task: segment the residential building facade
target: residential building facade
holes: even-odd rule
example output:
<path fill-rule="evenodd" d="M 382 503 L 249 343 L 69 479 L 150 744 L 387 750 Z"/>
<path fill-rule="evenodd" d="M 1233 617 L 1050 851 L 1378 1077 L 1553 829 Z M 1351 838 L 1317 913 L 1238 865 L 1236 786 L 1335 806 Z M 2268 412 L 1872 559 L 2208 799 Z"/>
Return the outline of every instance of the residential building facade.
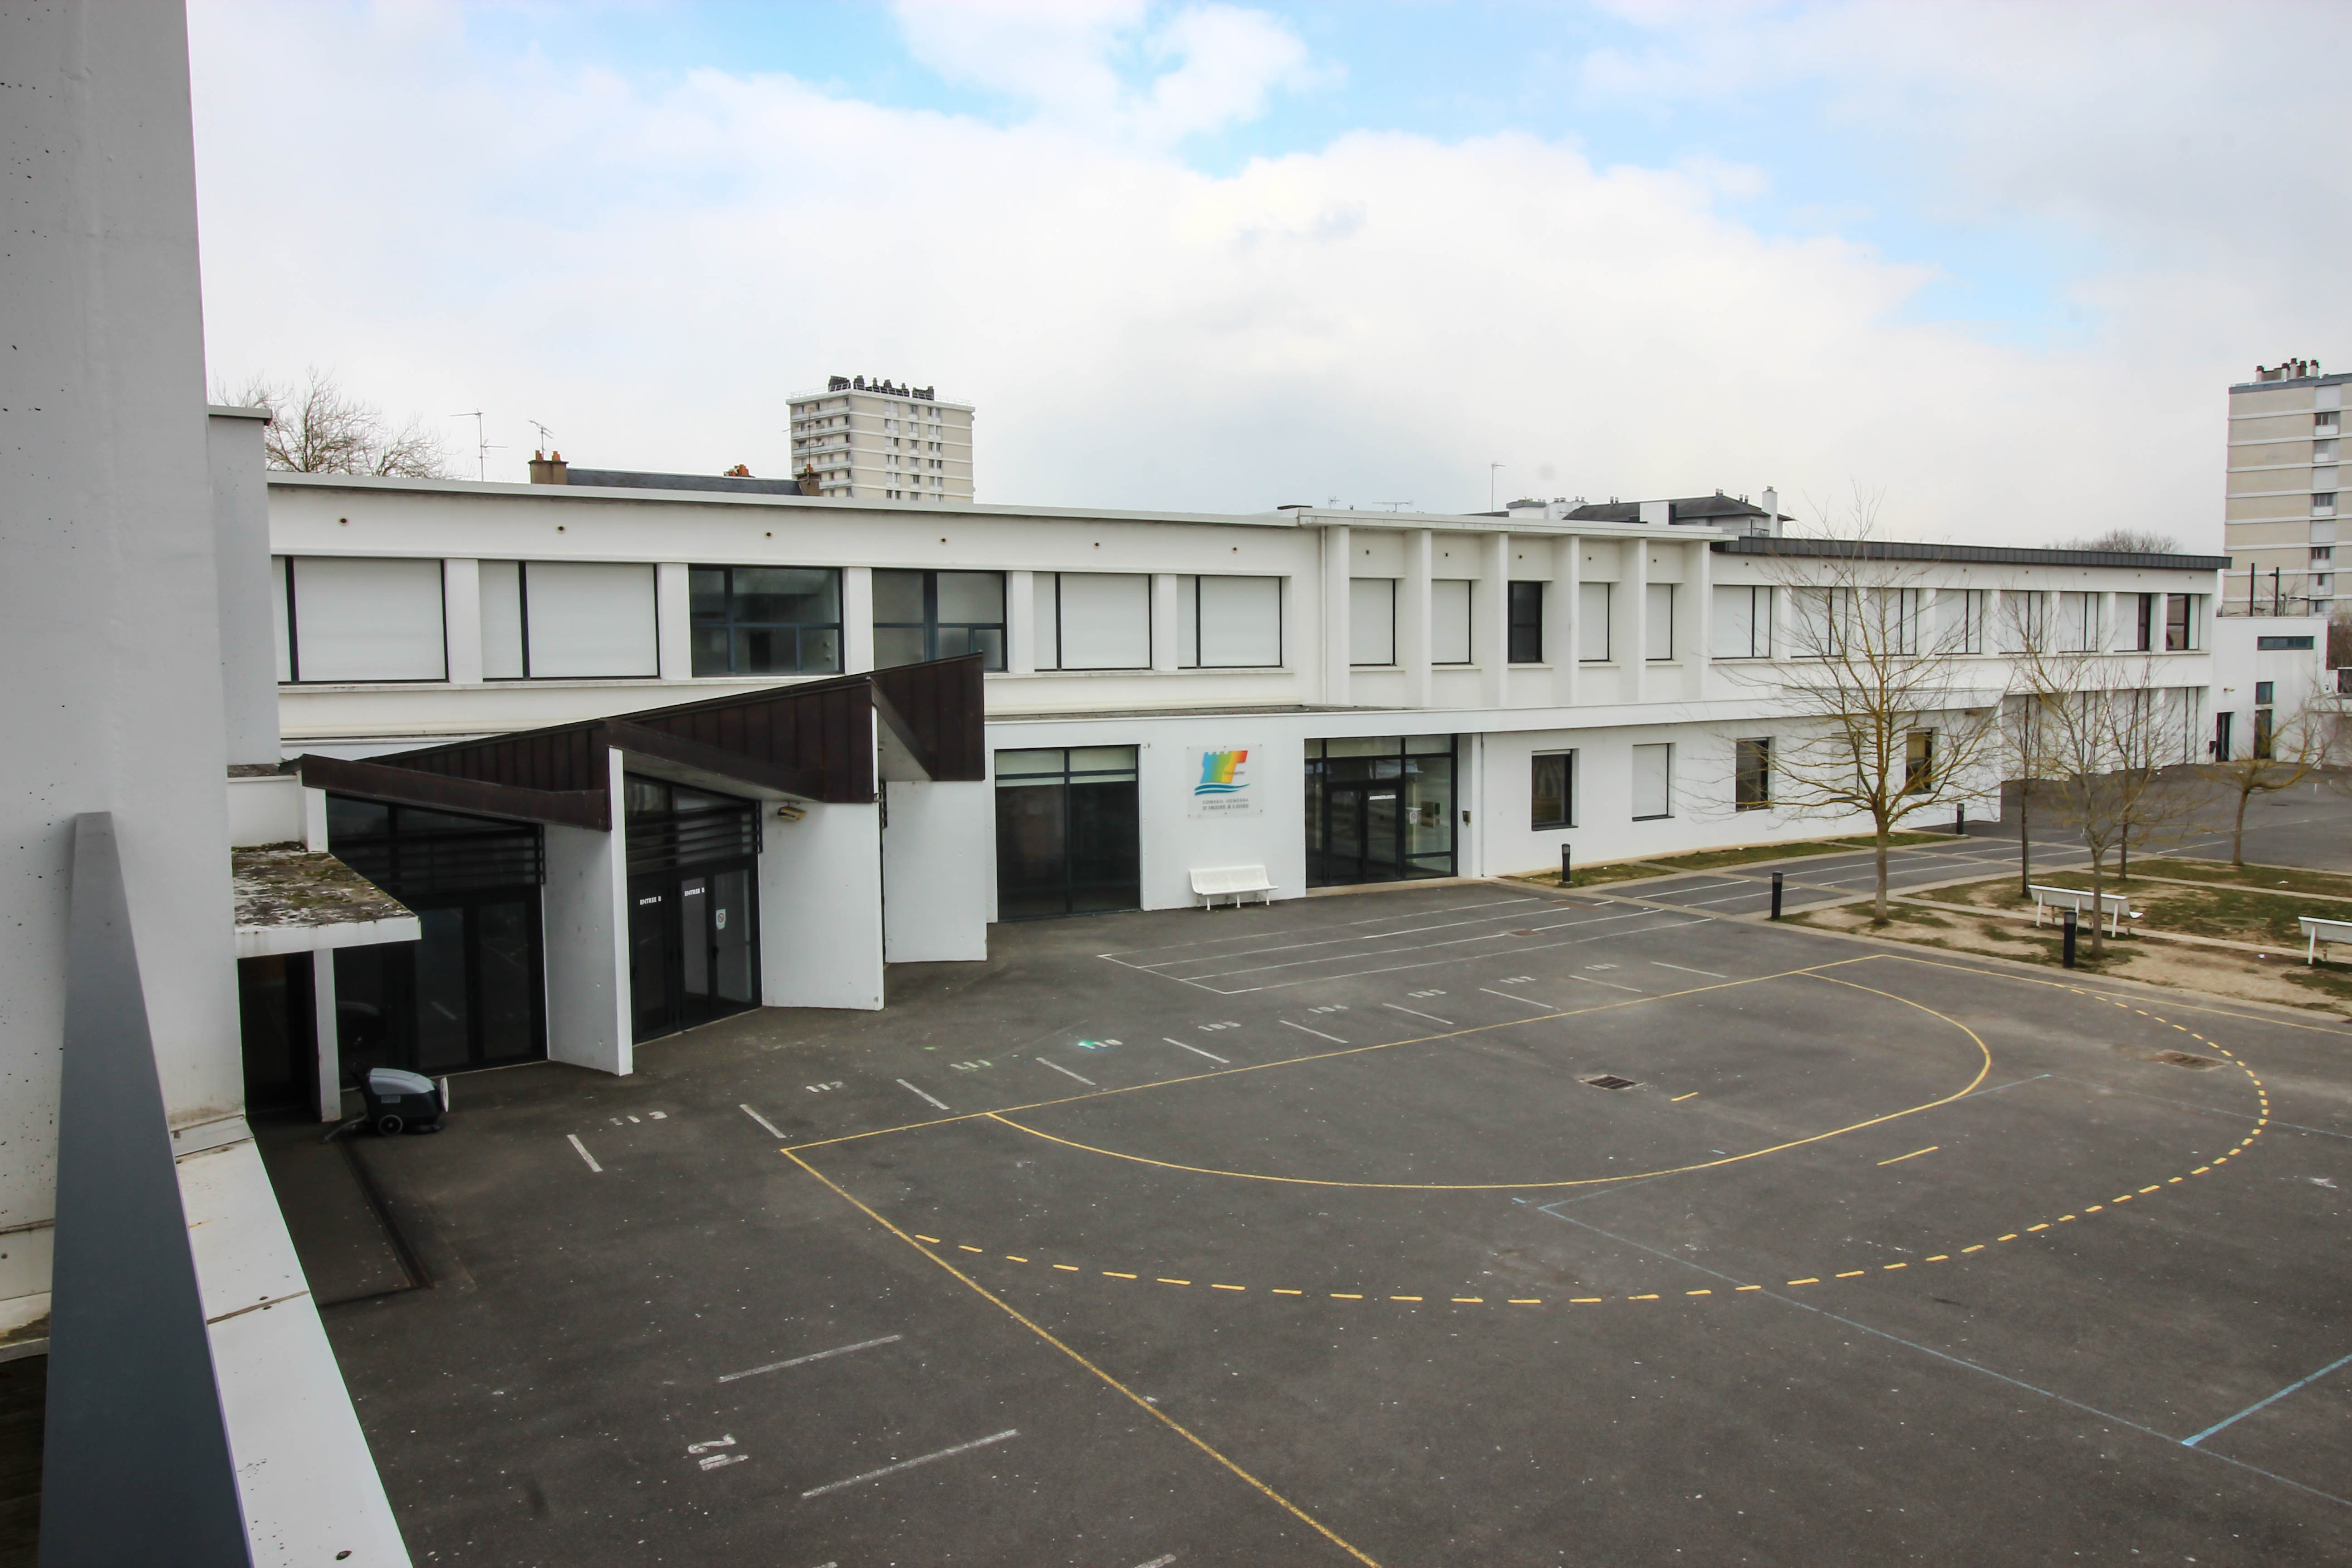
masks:
<path fill-rule="evenodd" d="M 835 375 L 824 391 L 796 395 L 790 400 L 793 472 L 797 477 L 814 476 L 814 493 L 830 498 L 956 506 L 973 500 L 973 405 L 940 401 L 933 387 L 914 388 L 893 383 Z"/>
<path fill-rule="evenodd" d="M 2345 387 L 2352 375 L 2323 374 L 2316 361 L 2292 361 L 2257 370 L 2256 379 L 2230 387 L 2224 542 L 2233 563 L 2224 602 L 2227 614 L 2331 616 L 2335 608 L 2339 454 Z"/>

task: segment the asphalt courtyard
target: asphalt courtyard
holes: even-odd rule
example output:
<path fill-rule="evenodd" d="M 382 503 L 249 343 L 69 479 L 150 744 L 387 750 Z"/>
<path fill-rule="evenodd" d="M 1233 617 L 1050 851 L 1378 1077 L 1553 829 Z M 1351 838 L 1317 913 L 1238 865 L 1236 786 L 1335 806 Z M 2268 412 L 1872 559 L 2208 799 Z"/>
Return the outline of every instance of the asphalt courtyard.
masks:
<path fill-rule="evenodd" d="M 885 1014 L 758 1013 L 643 1048 L 630 1080 L 545 1065 L 461 1079 L 447 1132 L 360 1148 L 432 1287 L 347 1302 L 326 1318 L 414 1552 L 427 1563 L 1085 1565 L 1556 1563 L 2339 1563 L 2352 1558 L 2352 1321 L 2345 1196 L 2352 1185 L 2352 1031 L 2193 998 L 1575 894 L 1460 884 L 1214 913 L 1160 912 L 996 928 L 988 964 L 898 969 Z"/>

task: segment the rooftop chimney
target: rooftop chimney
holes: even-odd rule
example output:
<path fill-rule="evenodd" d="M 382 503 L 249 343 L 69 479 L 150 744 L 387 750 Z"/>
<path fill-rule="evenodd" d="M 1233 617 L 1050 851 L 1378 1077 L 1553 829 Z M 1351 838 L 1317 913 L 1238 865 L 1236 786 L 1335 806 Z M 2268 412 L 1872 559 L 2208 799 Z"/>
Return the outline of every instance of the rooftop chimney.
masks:
<path fill-rule="evenodd" d="M 568 465 L 558 451 L 546 455 L 535 450 L 528 463 L 529 479 L 531 484 L 568 485 Z"/>

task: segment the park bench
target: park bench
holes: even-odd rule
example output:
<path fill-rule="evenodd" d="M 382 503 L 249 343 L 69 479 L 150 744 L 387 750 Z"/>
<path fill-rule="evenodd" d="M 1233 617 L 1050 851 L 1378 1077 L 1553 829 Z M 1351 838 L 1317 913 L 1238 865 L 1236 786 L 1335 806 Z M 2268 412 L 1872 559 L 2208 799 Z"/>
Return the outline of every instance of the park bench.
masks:
<path fill-rule="evenodd" d="M 1203 909 L 1214 908 L 1218 899 L 1230 897 L 1237 909 L 1244 896 L 1256 893 L 1262 901 L 1269 901 L 1274 887 L 1262 865 L 1212 868 L 1194 868 L 1189 871 L 1192 893 L 1203 899 Z"/>
<path fill-rule="evenodd" d="M 2352 943 L 2352 921 L 2305 916 L 2299 918 L 2299 925 L 2307 941 L 2306 965 L 2315 963 L 2316 948 L 2323 943 Z"/>
<path fill-rule="evenodd" d="M 2035 923 L 2041 926 L 2045 910 L 2074 910 L 2080 912 L 2090 910 L 2093 896 L 2088 890 L 2035 884 L 2028 884 L 2036 906 Z M 2127 894 L 2103 893 L 2098 896 L 2098 911 L 2110 917 L 2110 934 L 2120 934 L 2120 920 L 2139 918 L 2129 907 Z"/>

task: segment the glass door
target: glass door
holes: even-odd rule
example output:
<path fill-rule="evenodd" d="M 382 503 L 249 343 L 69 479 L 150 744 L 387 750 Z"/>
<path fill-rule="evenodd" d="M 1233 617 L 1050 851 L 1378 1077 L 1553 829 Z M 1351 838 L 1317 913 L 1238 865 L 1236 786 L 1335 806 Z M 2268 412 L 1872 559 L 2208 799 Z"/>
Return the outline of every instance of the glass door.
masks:
<path fill-rule="evenodd" d="M 1309 741 L 1307 744 L 1307 873 L 1310 885 L 1333 886 L 1454 875 L 1455 864 L 1454 746 L 1453 736 L 1387 736 Z"/>
<path fill-rule="evenodd" d="M 1138 749 L 1130 746 L 1004 751 L 995 753 L 999 917 L 1009 921 L 1140 908 Z"/>

